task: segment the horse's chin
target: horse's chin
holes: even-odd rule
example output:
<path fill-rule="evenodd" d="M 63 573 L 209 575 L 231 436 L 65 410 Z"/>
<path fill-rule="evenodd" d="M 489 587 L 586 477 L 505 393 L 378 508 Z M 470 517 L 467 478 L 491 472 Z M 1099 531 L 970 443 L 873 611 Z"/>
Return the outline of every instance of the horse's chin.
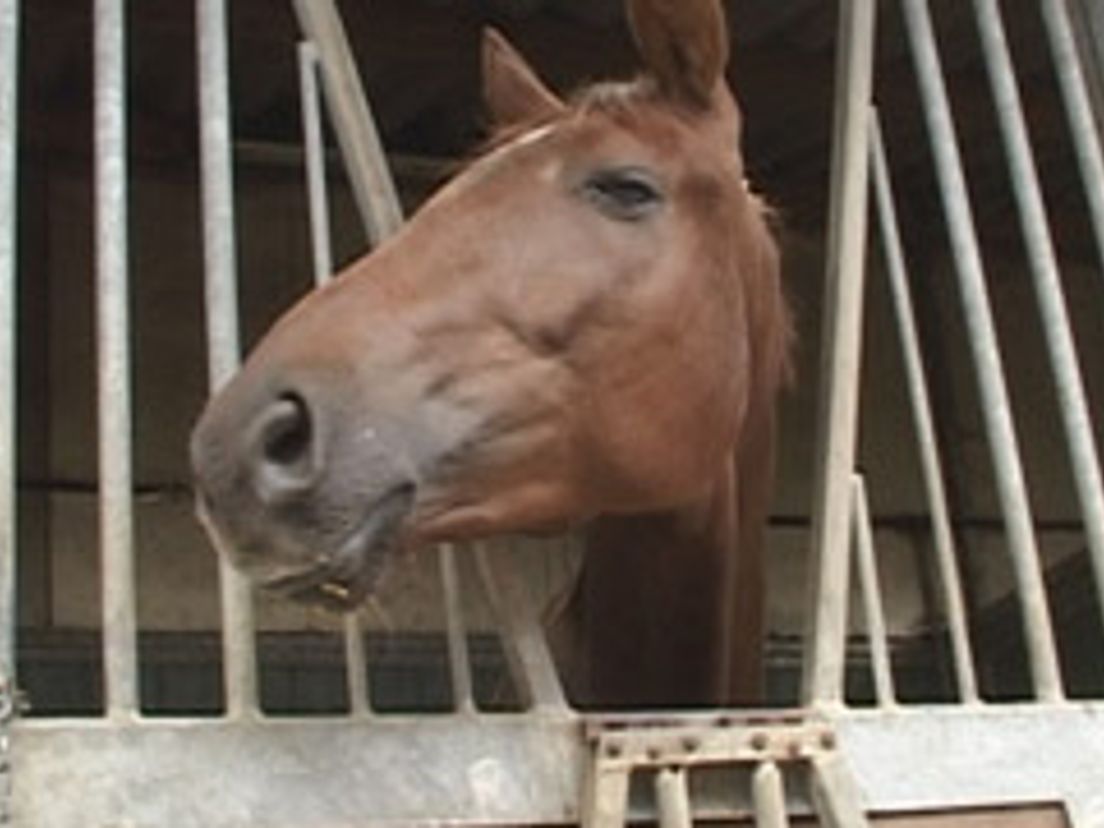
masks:
<path fill-rule="evenodd" d="M 261 541 L 251 543 L 247 554 L 237 547 L 219 528 L 204 509 L 200 509 L 201 518 L 221 555 L 263 590 L 278 597 L 337 612 L 351 612 L 376 590 L 390 562 L 400 545 L 399 539 L 403 523 L 410 511 L 414 496 L 412 486 L 398 487 L 375 503 L 351 532 L 333 544 L 303 543 L 291 538 L 279 536 L 279 526 L 270 527 L 268 546 Z"/>

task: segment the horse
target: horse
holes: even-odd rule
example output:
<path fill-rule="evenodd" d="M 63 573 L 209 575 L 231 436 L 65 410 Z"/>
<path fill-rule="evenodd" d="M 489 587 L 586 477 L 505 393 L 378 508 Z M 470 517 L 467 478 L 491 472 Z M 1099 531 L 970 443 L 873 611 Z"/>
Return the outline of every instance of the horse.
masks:
<path fill-rule="evenodd" d="M 347 611 L 371 594 L 388 560 L 425 545 L 561 527 L 582 528 L 586 550 L 574 591 L 550 626 L 571 701 L 582 707 L 712 706 L 755 701 L 761 689 L 764 598 L 764 529 L 771 491 L 776 400 L 787 371 L 792 328 L 767 208 L 747 184 L 740 146 L 741 112 L 724 76 L 730 45 L 721 0 L 629 0 L 627 12 L 644 70 L 635 80 L 596 83 L 565 99 L 554 93 L 501 34 L 487 28 L 483 42 L 484 94 L 496 132 L 488 147 L 429 200 L 396 235 L 290 309 L 259 342 L 237 374 L 209 401 L 192 434 L 191 451 L 200 515 L 221 554 L 264 587 L 296 600 Z"/>

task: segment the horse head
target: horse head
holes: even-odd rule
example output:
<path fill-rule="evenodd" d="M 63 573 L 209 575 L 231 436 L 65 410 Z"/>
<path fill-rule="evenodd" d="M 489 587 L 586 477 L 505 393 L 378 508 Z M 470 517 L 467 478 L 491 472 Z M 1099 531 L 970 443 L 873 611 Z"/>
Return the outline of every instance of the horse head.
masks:
<path fill-rule="evenodd" d="M 484 40 L 485 95 L 498 130 L 488 149 L 430 200 L 398 234 L 292 308 L 259 343 L 236 376 L 210 401 L 194 432 L 191 449 L 202 516 L 222 553 L 261 583 L 298 599 L 346 608 L 369 593 L 389 556 L 421 544 L 582 523 L 598 516 L 660 510 L 694 500 L 724 473 L 757 398 L 772 397 L 784 356 L 776 257 L 759 201 L 747 190 L 739 149 L 740 112 L 723 76 L 729 46 L 719 0 L 630 0 L 629 11 L 645 72 L 633 82 L 595 84 L 566 101 L 551 92 L 503 37 L 489 30 Z"/>

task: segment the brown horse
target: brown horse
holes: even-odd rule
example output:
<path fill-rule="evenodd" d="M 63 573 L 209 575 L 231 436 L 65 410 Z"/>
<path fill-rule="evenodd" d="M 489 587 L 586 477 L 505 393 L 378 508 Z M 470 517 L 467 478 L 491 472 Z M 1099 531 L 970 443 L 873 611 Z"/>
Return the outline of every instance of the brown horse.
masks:
<path fill-rule="evenodd" d="M 386 559 L 403 549 L 500 533 L 582 525 L 588 545 L 581 576 L 555 632 L 571 694 L 578 703 L 627 706 L 725 703 L 754 696 L 759 674 L 763 607 L 762 534 L 770 485 L 775 396 L 786 368 L 790 326 L 779 278 L 778 257 L 759 200 L 749 193 L 739 152 L 740 114 L 723 76 L 729 45 L 719 0 L 635 0 L 628 9 L 647 72 L 635 82 L 593 86 L 567 103 L 548 90 L 502 37 L 489 31 L 484 43 L 485 93 L 501 139 L 431 200 L 396 237 L 298 304 L 268 333 L 237 376 L 210 403 L 193 436 L 192 455 L 204 518 L 221 551 L 263 584 L 294 598 L 347 609 L 369 594 Z"/>

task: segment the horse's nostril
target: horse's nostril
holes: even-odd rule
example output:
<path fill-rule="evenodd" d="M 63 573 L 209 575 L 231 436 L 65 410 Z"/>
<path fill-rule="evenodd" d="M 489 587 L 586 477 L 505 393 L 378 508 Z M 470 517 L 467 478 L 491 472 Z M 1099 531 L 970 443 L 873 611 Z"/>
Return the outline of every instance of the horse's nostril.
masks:
<path fill-rule="evenodd" d="M 268 411 L 262 433 L 262 450 L 266 460 L 278 465 L 287 466 L 298 464 L 309 454 L 312 435 L 312 428 L 309 412 L 301 397 L 293 394 L 288 394 L 281 397 L 273 407 Z"/>
<path fill-rule="evenodd" d="M 261 418 L 257 444 L 260 477 L 259 481 L 264 494 L 283 494 L 308 487 L 313 481 L 315 471 L 314 430 L 310 410 L 301 396 L 292 392 L 283 395 L 265 411 Z"/>

